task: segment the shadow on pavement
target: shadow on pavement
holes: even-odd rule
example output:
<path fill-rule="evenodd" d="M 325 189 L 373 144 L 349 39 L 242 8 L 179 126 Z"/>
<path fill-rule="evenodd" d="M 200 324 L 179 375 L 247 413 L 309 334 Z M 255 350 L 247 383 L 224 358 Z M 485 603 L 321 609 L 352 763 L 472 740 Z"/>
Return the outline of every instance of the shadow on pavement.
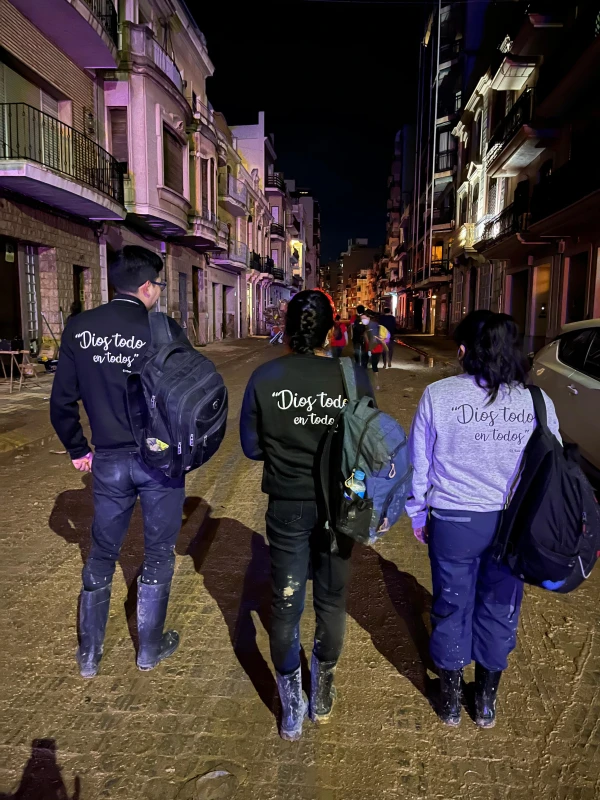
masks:
<path fill-rule="evenodd" d="M 72 799 L 68 793 L 62 777 L 61 770 L 56 760 L 56 742 L 52 739 L 37 739 L 32 741 L 32 751 L 31 756 L 24 769 L 20 784 L 15 792 L 11 794 L 0 793 L 0 800 L 79 800 L 81 793 L 81 782 L 79 776 L 75 776 L 75 786 Z"/>
<path fill-rule="evenodd" d="M 265 630 L 269 631 L 270 599 L 270 568 L 269 549 L 263 537 L 237 521 L 229 518 L 212 518 L 210 506 L 198 498 L 187 498 L 186 506 L 190 514 L 185 522 L 176 548 L 178 554 L 191 556 L 197 573 L 203 576 L 205 587 L 218 605 L 228 628 L 231 643 L 238 661 L 250 679 L 261 700 L 272 713 L 276 713 L 276 686 L 274 676 L 257 643 L 257 633 L 251 612 L 256 613 Z"/>
<path fill-rule="evenodd" d="M 372 548 L 356 544 L 353 556 L 353 569 L 348 598 L 348 613 L 370 636 L 377 650 L 427 698 L 431 690 L 427 669 L 433 669 L 429 653 L 429 633 L 423 618 L 431 609 L 431 594 L 411 575 L 399 570 L 395 564 L 380 555 Z"/>

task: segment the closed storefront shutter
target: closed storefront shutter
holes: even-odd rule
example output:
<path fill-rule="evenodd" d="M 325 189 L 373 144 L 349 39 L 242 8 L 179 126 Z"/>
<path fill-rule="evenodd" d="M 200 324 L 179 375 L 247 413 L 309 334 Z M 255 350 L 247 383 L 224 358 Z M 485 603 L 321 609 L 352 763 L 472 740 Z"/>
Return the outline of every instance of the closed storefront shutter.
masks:
<path fill-rule="evenodd" d="M 164 185 L 183 196 L 183 147 L 178 138 L 165 127 L 163 131 L 164 174 Z"/>

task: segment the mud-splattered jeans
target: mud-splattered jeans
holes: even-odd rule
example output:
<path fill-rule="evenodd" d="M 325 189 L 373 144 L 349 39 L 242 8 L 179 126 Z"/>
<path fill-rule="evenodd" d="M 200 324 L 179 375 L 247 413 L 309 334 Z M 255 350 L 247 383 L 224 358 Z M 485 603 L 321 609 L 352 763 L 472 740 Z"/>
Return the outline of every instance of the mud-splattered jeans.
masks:
<path fill-rule="evenodd" d="M 468 665 L 472 660 L 493 671 L 506 669 L 508 656 L 515 646 L 520 607 L 523 595 L 523 582 L 514 576 L 506 566 L 496 563 L 491 557 L 491 548 L 500 518 L 500 512 L 478 512 L 432 509 L 429 521 L 429 554 L 432 568 L 433 598 L 431 617 L 432 631 L 430 646 L 433 661 L 439 668 L 453 670 Z"/>
<path fill-rule="evenodd" d="M 346 590 L 349 577 L 352 541 L 348 539 L 338 540 L 339 553 L 330 553 L 330 539 L 320 523 L 316 502 L 270 499 L 266 517 L 267 535 L 270 547 L 272 586 L 272 605 L 270 642 L 272 660 L 279 674 L 288 674 L 296 670 L 300 664 L 299 622 L 304 608 L 306 584 L 312 565 L 314 610 L 316 614 L 315 655 L 322 661 L 337 661 L 343 646 L 346 618 Z"/>
<path fill-rule="evenodd" d="M 94 518 L 92 528 L 92 546 L 83 571 L 83 582 L 85 590 L 92 590 L 110 582 L 115 570 L 115 565 L 129 525 L 136 500 L 140 497 L 144 526 L 144 563 L 142 573 L 142 582 L 152 584 L 168 583 L 171 579 L 175 561 L 174 548 L 181 525 L 185 490 L 184 478 L 171 479 L 147 467 L 135 452 L 110 452 L 102 451 L 96 453 L 93 460 L 93 480 Z"/>

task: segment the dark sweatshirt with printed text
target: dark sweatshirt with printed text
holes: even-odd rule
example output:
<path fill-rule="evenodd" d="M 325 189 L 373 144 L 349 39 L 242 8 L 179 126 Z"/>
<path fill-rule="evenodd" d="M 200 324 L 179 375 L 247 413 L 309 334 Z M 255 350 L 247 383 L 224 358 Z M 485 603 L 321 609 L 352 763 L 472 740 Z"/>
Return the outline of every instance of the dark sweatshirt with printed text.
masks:
<path fill-rule="evenodd" d="M 83 458 L 90 450 L 80 422 L 79 401 L 83 402 L 92 429 L 92 443 L 96 450 L 114 450 L 135 449 L 135 442 L 127 414 L 126 397 L 126 383 L 128 375 L 139 368 L 145 352 L 150 342 L 150 328 L 147 309 L 137 297 L 117 294 L 111 302 L 72 317 L 68 322 L 62 336 L 57 370 L 54 380 L 50 404 L 50 418 L 53 426 L 72 459 Z M 169 323 L 174 340 L 186 339 L 184 332 L 176 322 L 169 317 Z"/>
<path fill-rule="evenodd" d="M 345 403 L 346 399 L 339 360 L 310 354 L 290 354 L 263 364 L 253 374 L 246 389 L 240 421 L 240 434 L 243 451 L 248 458 L 264 462 L 262 491 L 272 497 L 293 500 L 316 500 L 315 474 L 318 468 L 317 456 L 324 437 Z M 355 366 L 358 396 L 373 395 L 366 370 Z"/>

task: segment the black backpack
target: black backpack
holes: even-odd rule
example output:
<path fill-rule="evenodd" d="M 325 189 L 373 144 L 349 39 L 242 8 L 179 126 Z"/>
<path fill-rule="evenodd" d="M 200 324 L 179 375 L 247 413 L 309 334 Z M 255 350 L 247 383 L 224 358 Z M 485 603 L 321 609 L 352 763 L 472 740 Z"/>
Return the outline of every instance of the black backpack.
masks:
<path fill-rule="evenodd" d="M 207 462 L 217 451 L 225 435 L 228 407 L 227 390 L 213 363 L 194 349 L 188 341 L 174 341 L 166 314 L 153 312 L 149 314 L 151 341 L 139 370 L 127 378 L 127 403 L 130 423 L 142 458 L 146 464 L 172 478 L 181 476 Z"/>
<path fill-rule="evenodd" d="M 362 345 L 364 342 L 364 336 L 366 329 L 365 325 L 363 324 L 359 315 L 356 315 L 355 319 L 352 326 L 352 340 L 354 345 Z"/>
<path fill-rule="evenodd" d="M 588 578 L 599 555 L 600 545 L 600 509 L 592 488 L 580 466 L 577 447 L 573 445 L 562 446 L 547 426 L 546 406 L 542 391 L 537 386 L 530 386 L 537 424 L 523 452 L 518 484 L 509 505 L 504 511 L 495 544 L 495 558 L 508 564 L 514 574 L 528 583 L 562 593 L 570 592 Z"/>

